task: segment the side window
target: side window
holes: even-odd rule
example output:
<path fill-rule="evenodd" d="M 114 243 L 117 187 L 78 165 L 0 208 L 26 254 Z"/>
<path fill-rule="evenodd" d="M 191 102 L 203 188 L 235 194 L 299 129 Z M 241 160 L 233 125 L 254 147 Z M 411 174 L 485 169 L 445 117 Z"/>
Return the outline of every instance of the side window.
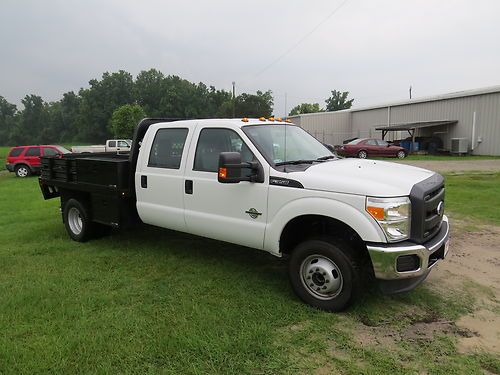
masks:
<path fill-rule="evenodd" d="M 152 167 L 174 169 L 179 169 L 183 151 L 188 132 L 188 128 L 169 128 L 165 129 L 159 129 L 156 134 L 151 149 L 149 158 L 148 167 Z"/>
<path fill-rule="evenodd" d="M 126 143 L 128 142 L 123 141 L 118 141 L 118 147 L 128 147 L 130 146 Z"/>
<path fill-rule="evenodd" d="M 242 157 L 242 162 L 249 162 L 254 160 L 254 156 L 248 147 L 237 133 L 229 129 L 205 128 L 200 133 L 196 150 L 195 159 L 193 169 L 197 171 L 217 172 L 219 159 L 219 154 L 222 152 L 239 152 Z"/>
<path fill-rule="evenodd" d="M 33 157 L 37 157 L 40 156 L 40 148 L 38 147 L 31 147 L 25 152 L 25 156 Z"/>
<path fill-rule="evenodd" d="M 44 156 L 55 156 L 59 154 L 60 153 L 56 150 L 52 148 L 44 148 L 43 150 Z"/>
<path fill-rule="evenodd" d="M 377 144 L 376 140 L 368 140 L 367 139 L 366 144 L 372 146 L 377 146 Z"/>
<path fill-rule="evenodd" d="M 17 156 L 21 155 L 21 154 L 24 149 L 22 148 L 15 148 L 10 152 L 9 156 L 13 157 L 17 157 Z"/>
<path fill-rule="evenodd" d="M 378 145 L 383 147 L 387 147 L 388 146 L 388 142 L 387 142 L 383 140 L 377 140 Z"/>
<path fill-rule="evenodd" d="M 116 141 L 109 141 L 108 147 L 116 147 Z"/>

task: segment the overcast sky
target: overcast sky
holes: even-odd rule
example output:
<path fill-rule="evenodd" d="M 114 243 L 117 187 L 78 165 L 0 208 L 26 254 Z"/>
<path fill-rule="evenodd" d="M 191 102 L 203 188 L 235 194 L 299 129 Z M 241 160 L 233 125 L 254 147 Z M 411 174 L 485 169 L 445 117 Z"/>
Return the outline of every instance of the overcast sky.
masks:
<path fill-rule="evenodd" d="M 88 86 L 88 80 L 101 77 L 103 72 L 123 69 L 135 75 L 142 70 L 156 68 L 167 74 L 175 74 L 194 82 L 201 82 L 230 90 L 232 81 L 236 82 L 237 93 L 271 89 L 275 99 L 275 114 L 283 115 L 285 111 L 285 92 L 288 98 L 287 110 L 301 102 L 318 102 L 323 106 L 332 89 L 350 91 L 357 107 L 408 98 L 408 87 L 413 85 L 413 97 L 418 97 L 500 84 L 500 1 L 402 0 L 276 0 L 144 1 L 120 0 L 45 1 L 0 0 L 0 95 L 17 105 L 27 93 L 39 94 L 47 101 L 60 99 L 64 92 Z"/>

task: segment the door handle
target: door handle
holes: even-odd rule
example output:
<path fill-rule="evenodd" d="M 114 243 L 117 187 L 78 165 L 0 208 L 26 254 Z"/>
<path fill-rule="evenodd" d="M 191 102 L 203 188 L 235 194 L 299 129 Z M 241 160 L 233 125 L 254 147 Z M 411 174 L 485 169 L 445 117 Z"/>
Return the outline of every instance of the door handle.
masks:
<path fill-rule="evenodd" d="M 147 188 L 147 176 L 143 175 L 141 175 L 141 187 L 143 188 Z"/>
<path fill-rule="evenodd" d="M 191 180 L 185 180 L 185 193 L 188 194 L 193 194 L 193 181 Z"/>

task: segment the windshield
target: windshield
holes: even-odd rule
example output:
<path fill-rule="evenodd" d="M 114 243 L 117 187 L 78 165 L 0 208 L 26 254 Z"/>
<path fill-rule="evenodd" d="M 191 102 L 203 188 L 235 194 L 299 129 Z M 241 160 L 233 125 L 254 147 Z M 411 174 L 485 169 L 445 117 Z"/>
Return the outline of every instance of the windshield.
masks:
<path fill-rule="evenodd" d="M 274 165 L 290 161 L 311 161 L 320 158 L 334 158 L 335 156 L 320 142 L 298 126 L 281 124 L 279 125 L 259 125 L 243 127 L 243 130 L 261 152 L 268 161 Z M 286 140 L 285 137 L 285 127 L 286 129 Z"/>

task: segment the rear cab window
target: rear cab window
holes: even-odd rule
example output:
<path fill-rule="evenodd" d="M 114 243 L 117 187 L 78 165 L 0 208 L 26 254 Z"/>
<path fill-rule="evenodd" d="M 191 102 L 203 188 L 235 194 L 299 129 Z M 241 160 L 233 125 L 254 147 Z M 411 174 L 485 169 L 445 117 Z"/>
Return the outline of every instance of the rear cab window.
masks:
<path fill-rule="evenodd" d="M 148 167 L 172 169 L 179 169 L 186 140 L 188 133 L 188 128 L 165 128 L 157 130 L 150 152 L 148 163 Z"/>

